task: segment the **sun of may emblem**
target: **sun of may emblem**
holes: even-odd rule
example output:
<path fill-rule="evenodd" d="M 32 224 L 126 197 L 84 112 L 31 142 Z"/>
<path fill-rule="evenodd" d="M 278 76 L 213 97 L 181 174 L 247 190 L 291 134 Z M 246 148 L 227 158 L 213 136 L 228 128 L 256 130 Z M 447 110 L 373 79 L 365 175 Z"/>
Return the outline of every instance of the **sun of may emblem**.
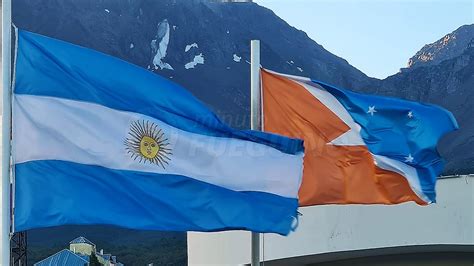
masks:
<path fill-rule="evenodd" d="M 168 140 L 164 135 L 164 132 L 155 124 L 148 121 L 140 120 L 132 123 L 127 137 L 125 141 L 126 150 L 134 160 L 138 160 L 140 162 L 147 162 L 158 165 L 164 168 L 171 159 L 168 156 L 172 155 Z"/>

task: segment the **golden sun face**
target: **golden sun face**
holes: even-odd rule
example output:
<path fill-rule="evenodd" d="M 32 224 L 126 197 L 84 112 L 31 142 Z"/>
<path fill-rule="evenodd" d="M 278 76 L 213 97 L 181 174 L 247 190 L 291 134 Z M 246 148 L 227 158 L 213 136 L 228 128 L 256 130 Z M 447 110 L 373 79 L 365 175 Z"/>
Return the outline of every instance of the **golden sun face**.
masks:
<path fill-rule="evenodd" d="M 140 120 L 132 123 L 127 137 L 125 141 L 126 150 L 134 160 L 138 160 L 140 162 L 147 162 L 153 164 L 159 165 L 164 168 L 169 162 L 171 160 L 169 156 L 172 155 L 168 140 L 164 135 L 164 132 L 155 124 L 148 121 Z"/>
<path fill-rule="evenodd" d="M 160 148 L 157 143 L 153 138 L 146 136 L 145 136 L 141 139 L 140 144 L 140 151 L 141 155 L 149 159 L 155 158 L 160 149 Z"/>

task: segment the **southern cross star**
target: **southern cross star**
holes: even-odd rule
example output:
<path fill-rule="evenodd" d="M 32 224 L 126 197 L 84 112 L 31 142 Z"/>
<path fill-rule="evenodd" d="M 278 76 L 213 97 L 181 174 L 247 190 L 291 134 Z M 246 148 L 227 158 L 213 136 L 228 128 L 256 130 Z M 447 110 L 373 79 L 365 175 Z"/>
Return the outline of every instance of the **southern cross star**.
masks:
<path fill-rule="evenodd" d="M 410 153 L 406 158 L 405 156 L 405 162 L 410 163 L 412 163 L 414 159 Z"/>
<path fill-rule="evenodd" d="M 375 109 L 375 106 L 369 106 L 367 113 L 371 114 L 372 117 L 376 111 L 377 112 Z"/>
<path fill-rule="evenodd" d="M 412 118 L 413 117 L 413 113 L 414 112 L 410 111 L 408 113 L 408 118 Z"/>

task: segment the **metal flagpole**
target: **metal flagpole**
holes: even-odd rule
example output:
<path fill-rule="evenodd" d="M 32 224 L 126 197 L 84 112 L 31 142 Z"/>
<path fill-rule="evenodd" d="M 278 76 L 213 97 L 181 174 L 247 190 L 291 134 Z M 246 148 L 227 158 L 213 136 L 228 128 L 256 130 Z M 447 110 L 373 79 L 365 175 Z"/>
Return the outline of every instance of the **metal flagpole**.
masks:
<path fill-rule="evenodd" d="M 251 43 L 251 130 L 261 130 L 261 99 L 260 76 L 260 40 L 252 40 Z M 260 234 L 252 231 L 251 236 L 251 265 L 254 266 L 260 265 Z"/>
<path fill-rule="evenodd" d="M 11 221 L 10 190 L 10 173 L 11 135 L 11 50 L 11 27 L 12 23 L 11 14 L 11 0 L 3 0 L 2 3 L 2 82 L 3 93 L 2 124 L 2 178 L 1 186 L 2 202 L 1 212 L 2 210 L 1 227 L 1 252 L 2 256 L 1 261 L 1 265 L 8 266 L 10 265 L 10 225 Z"/>

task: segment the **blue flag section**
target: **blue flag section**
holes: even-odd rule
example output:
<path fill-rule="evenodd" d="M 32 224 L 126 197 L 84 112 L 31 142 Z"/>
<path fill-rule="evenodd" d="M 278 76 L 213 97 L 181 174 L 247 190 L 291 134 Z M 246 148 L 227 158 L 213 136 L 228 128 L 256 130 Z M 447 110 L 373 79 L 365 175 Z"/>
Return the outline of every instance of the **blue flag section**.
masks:
<path fill-rule="evenodd" d="M 405 164 L 415 169 L 421 188 L 421 193 L 430 204 L 436 202 L 436 195 L 435 186 L 437 178 L 443 171 L 444 163 L 436 148 L 439 140 L 445 134 L 458 129 L 458 125 L 452 113 L 438 106 L 394 98 L 363 94 L 335 87 L 319 81 L 312 80 L 330 93 L 343 105 L 353 119 L 360 127 L 360 134 L 365 144 L 372 154 L 385 157 Z"/>
<path fill-rule="evenodd" d="M 215 231 L 240 229 L 258 232 L 270 232 L 286 235 L 292 230 L 298 204 L 298 190 L 301 182 L 303 153 L 303 141 L 267 133 L 232 129 L 222 122 L 208 108 L 180 86 L 146 70 L 126 62 L 98 52 L 51 38 L 20 30 L 18 42 L 13 97 L 13 158 L 15 174 L 15 194 L 14 225 L 15 231 L 69 224 L 104 224 L 136 229 L 175 231 Z"/>

